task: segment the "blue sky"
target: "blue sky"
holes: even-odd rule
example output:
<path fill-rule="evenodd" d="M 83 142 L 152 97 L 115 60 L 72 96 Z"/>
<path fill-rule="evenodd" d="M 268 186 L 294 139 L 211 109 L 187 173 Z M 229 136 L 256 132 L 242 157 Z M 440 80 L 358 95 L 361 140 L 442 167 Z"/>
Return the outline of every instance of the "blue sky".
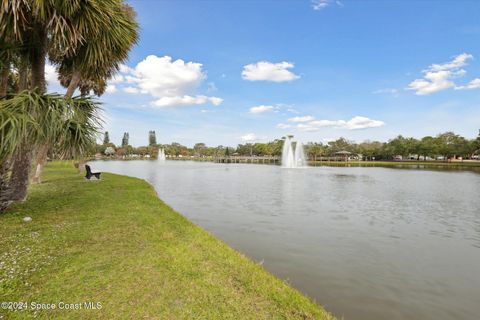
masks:
<path fill-rule="evenodd" d="M 470 138 L 476 137 L 480 125 L 480 1 L 350 1 L 346 0 L 212 1 L 161 1 L 131 0 L 142 29 L 140 39 L 118 76 L 110 81 L 108 92 L 101 97 L 105 111 L 105 127 L 114 143 L 120 143 L 123 132 L 128 131 L 132 145 L 147 145 L 148 130 L 156 130 L 158 143 L 178 142 L 191 146 L 196 142 L 231 146 L 248 141 L 269 141 L 290 133 L 304 141 L 326 141 L 342 137 L 356 141 L 371 140 L 385 141 L 398 135 L 421 137 L 451 130 Z"/>

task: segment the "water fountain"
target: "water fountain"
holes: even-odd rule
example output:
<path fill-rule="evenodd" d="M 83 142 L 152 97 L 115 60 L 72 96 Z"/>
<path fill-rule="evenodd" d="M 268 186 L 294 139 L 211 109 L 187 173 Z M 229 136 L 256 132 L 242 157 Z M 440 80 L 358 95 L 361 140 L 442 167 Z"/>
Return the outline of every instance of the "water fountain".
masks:
<path fill-rule="evenodd" d="M 160 148 L 158 152 L 158 161 L 160 162 L 164 162 L 166 159 L 165 153 L 163 148 Z"/>
<path fill-rule="evenodd" d="M 294 150 L 292 143 L 292 136 L 287 136 L 285 140 L 282 152 L 282 167 L 287 168 L 299 168 L 308 166 L 305 155 L 303 145 L 300 141 L 296 141 Z"/>

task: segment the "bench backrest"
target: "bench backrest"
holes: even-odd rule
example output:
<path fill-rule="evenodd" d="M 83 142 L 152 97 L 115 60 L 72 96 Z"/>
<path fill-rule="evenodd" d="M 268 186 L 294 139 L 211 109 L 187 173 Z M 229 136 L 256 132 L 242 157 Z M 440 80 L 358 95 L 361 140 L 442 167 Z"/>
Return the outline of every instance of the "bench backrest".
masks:
<path fill-rule="evenodd" d="M 88 175 L 89 175 L 93 174 L 91 173 L 91 169 L 89 165 L 85 165 L 85 168 Z"/>

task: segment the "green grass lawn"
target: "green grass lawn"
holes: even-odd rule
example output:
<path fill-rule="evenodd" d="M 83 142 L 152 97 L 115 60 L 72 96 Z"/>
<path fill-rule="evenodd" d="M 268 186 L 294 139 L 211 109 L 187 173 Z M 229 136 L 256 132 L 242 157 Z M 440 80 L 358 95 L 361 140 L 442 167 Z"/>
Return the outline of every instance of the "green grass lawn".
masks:
<path fill-rule="evenodd" d="M 386 167 L 413 167 L 411 168 L 420 167 L 441 168 L 464 169 L 480 169 L 480 161 L 454 161 L 450 162 L 436 161 L 359 161 L 355 160 L 353 161 L 309 161 L 309 165 L 314 166 L 363 166 Z"/>
<path fill-rule="evenodd" d="M 49 163 L 45 169 L 44 183 L 31 187 L 28 201 L 13 207 L 0 216 L 0 302 L 9 301 L 25 302 L 31 307 L 32 302 L 56 304 L 57 309 L 48 311 L 12 311 L 0 309 L 0 318 L 9 319 L 37 318 L 62 319 L 334 319 L 324 309 L 267 272 L 261 267 L 186 219 L 158 199 L 153 188 L 143 180 L 105 173 L 101 181 L 87 181 L 67 162 Z M 72 304 L 88 302 L 101 303 L 100 310 L 87 310 L 83 304 L 80 310 L 58 310 L 60 302 Z M 25 216 L 33 217 L 31 222 L 22 221 Z"/>

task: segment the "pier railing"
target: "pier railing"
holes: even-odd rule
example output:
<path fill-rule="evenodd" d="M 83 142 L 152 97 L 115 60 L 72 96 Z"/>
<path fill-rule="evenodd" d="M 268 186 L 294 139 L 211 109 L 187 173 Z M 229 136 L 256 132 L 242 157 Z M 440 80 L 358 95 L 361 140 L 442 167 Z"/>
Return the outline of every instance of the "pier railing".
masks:
<path fill-rule="evenodd" d="M 226 156 L 224 157 L 216 157 L 214 158 L 214 162 L 219 163 L 251 163 L 272 164 L 278 164 L 281 162 L 281 158 L 277 156 Z"/>
<path fill-rule="evenodd" d="M 183 160 L 206 161 L 211 161 L 217 163 L 248 163 L 271 164 L 281 164 L 281 156 L 221 156 L 195 157 L 191 157 L 187 156 L 181 157 L 177 157 L 169 156 L 168 159 L 173 160 Z M 307 157 L 307 161 L 312 162 L 322 162 L 326 161 L 339 162 L 343 162 L 355 160 L 356 159 L 349 159 L 348 157 L 338 156 L 331 156 L 329 157 Z"/>

